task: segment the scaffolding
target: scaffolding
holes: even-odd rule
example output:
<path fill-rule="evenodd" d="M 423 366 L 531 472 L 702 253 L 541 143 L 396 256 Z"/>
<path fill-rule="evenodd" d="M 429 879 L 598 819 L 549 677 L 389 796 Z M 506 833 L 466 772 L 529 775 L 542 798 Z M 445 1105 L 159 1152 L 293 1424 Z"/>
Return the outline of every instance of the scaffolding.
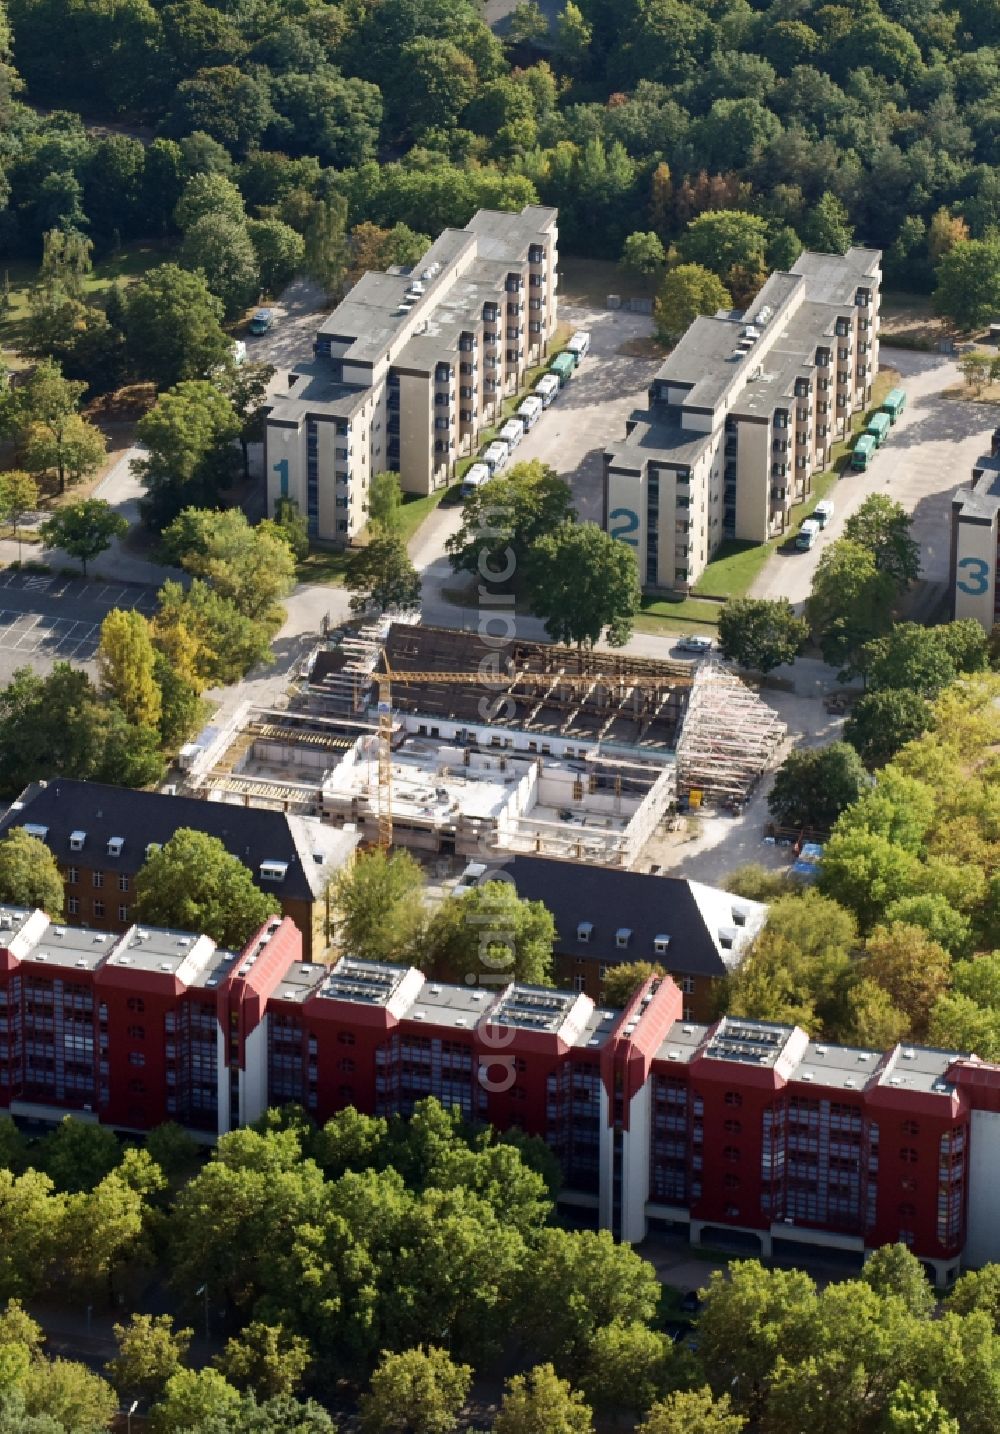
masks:
<path fill-rule="evenodd" d="M 679 795 L 686 796 L 698 790 L 708 799 L 744 802 L 764 772 L 772 765 L 788 730 L 772 708 L 734 674 L 716 662 L 702 662 L 696 672 L 677 749 L 677 783 Z"/>

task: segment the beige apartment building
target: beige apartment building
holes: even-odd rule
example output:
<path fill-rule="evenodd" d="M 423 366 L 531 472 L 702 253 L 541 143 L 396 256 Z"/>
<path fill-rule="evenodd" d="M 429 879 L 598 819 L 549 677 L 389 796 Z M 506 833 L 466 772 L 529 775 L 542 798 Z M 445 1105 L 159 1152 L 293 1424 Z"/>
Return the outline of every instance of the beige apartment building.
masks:
<path fill-rule="evenodd" d="M 772 273 L 748 309 L 697 318 L 658 371 L 649 390 L 649 408 L 632 412 L 623 441 L 610 445 L 604 455 L 604 527 L 636 550 L 643 587 L 688 591 L 724 539 L 763 542 L 786 529 L 794 506 L 810 495 L 813 473 L 827 466 L 832 445 L 849 430 L 851 415 L 870 402 L 879 349 L 880 251 L 855 247 L 842 256 L 803 252 L 789 273 Z"/>
<path fill-rule="evenodd" d="M 544 357 L 557 322 L 557 210 L 529 205 L 519 213 L 480 210 L 463 230 L 445 229 L 413 268 L 366 274 L 318 330 L 312 359 L 294 367 L 287 391 L 273 400 L 266 424 L 266 463 L 269 513 L 281 496 L 293 498 L 307 517 L 311 537 L 347 544 L 367 522 L 368 485 L 375 472 L 398 471 L 403 491 L 424 495 L 449 482 L 459 458 L 477 451 L 480 432 L 497 420 L 503 398 L 519 389 L 526 370 Z"/>

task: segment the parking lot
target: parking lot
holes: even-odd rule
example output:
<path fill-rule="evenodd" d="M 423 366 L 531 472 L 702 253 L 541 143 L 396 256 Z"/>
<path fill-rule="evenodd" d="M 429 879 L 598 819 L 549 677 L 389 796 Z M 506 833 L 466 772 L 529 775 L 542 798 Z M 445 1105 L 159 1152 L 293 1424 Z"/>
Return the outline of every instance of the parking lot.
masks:
<path fill-rule="evenodd" d="M 80 665 L 94 661 L 102 620 L 114 608 L 136 609 L 150 616 L 156 609 L 155 590 L 135 584 L 108 583 L 102 580 L 90 581 L 44 573 L 28 573 L 8 570 L 0 573 L 0 682 L 7 683 L 15 669 L 25 665 L 47 672 L 55 661 L 68 660 Z"/>
<path fill-rule="evenodd" d="M 624 311 L 590 310 L 562 304 L 559 311 L 560 321 L 591 333 L 591 349 L 571 380 L 520 443 L 512 461 L 519 462 L 538 459 L 555 469 L 570 483 L 580 518 L 601 521 L 603 504 L 603 452 L 608 443 L 625 438 L 625 421 L 634 408 L 646 406 L 649 383 L 663 359 L 631 351 L 646 344 L 654 331 L 651 317 Z"/>

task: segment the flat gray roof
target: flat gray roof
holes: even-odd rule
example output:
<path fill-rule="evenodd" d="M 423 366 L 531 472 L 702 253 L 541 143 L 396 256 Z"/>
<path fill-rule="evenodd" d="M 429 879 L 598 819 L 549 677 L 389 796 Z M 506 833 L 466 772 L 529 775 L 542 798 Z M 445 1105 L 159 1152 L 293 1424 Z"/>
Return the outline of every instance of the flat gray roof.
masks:
<path fill-rule="evenodd" d="M 120 934 L 95 931 L 91 929 L 52 924 L 43 932 L 40 941 L 22 958 L 30 962 L 49 962 L 64 968 L 68 966 L 90 971 L 98 970 L 122 938 Z"/>
<path fill-rule="evenodd" d="M 986 454 L 977 459 L 973 470 L 980 470 L 970 486 L 960 488 L 956 491 L 954 502 L 960 505 L 961 516 L 976 517 L 992 520 L 1000 506 L 1000 455 Z"/>
<path fill-rule="evenodd" d="M 495 992 L 485 988 L 479 989 L 448 984 L 426 980 L 403 1018 L 416 1021 L 426 1020 L 428 1024 L 441 1025 L 454 1029 L 473 1029 L 491 1005 L 495 997 Z"/>
<path fill-rule="evenodd" d="M 492 1011 L 492 1020 L 496 1023 L 526 1029 L 531 1029 L 553 1033 L 558 1032 L 577 1000 L 577 993 L 562 991 L 554 988 L 525 986 L 518 985 L 504 995 Z"/>
<path fill-rule="evenodd" d="M 963 1053 L 919 1046 L 898 1046 L 892 1053 L 883 1068 L 878 1081 L 879 1085 L 950 1096 L 954 1090 L 954 1086 L 946 1080 L 947 1073 L 953 1064 Z"/>
<path fill-rule="evenodd" d="M 276 419 L 297 420 L 306 414 L 322 409 L 330 417 L 350 418 L 365 400 L 368 391 L 362 388 L 332 381 L 327 363 L 322 360 L 295 365 L 295 379 L 287 391 L 278 391 L 271 399 L 271 414 Z"/>
<path fill-rule="evenodd" d="M 663 418 L 659 409 L 655 408 L 649 411 L 636 410 L 629 418 L 634 425 L 630 433 L 623 439 L 609 444 L 606 450 L 611 459 L 623 462 L 631 460 L 640 464 L 650 458 L 683 466 L 691 466 L 711 442 L 711 433 L 695 433 Z"/>
<path fill-rule="evenodd" d="M 676 1021 L 672 1025 L 656 1054 L 656 1059 L 678 1064 L 688 1064 L 698 1051 L 711 1029 L 708 1025 L 681 1021 Z"/>
<path fill-rule="evenodd" d="M 854 307 L 856 289 L 875 276 L 880 267 L 881 251 L 854 245 L 842 256 L 805 250 L 793 264 L 791 273 L 805 275 L 808 283 L 808 298 L 840 307 Z"/>
<path fill-rule="evenodd" d="M 884 1053 L 874 1049 L 836 1046 L 810 1040 L 801 1060 L 788 1078 L 793 1081 L 811 1083 L 822 1087 L 842 1090 L 863 1089 L 871 1080 L 880 1066 Z"/>

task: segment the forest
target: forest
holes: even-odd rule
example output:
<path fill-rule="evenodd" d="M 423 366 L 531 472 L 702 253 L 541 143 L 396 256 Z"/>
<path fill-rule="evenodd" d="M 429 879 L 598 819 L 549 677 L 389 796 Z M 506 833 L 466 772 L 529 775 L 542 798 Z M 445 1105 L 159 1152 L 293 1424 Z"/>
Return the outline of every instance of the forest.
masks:
<path fill-rule="evenodd" d="M 0 251 L 39 258 L 43 234 L 55 227 L 82 230 L 100 254 L 137 237 L 181 239 L 177 202 L 193 174 L 218 173 L 238 185 L 243 211 L 226 215 L 230 226 L 281 225 L 303 235 L 318 203 L 343 206 L 347 225 L 405 226 L 424 234 L 465 222 L 479 205 L 558 204 L 563 251 L 617 259 L 629 234 L 652 231 L 668 246 L 705 210 L 752 214 L 747 265 L 788 265 L 801 245 L 842 250 L 850 239 L 885 248 L 887 282 L 912 289 L 931 287 L 933 266 L 955 236 L 989 241 L 1000 218 L 1000 19 L 995 6 L 972 0 L 948 8 L 934 0 L 818 4 L 808 0 L 717 0 L 702 7 L 673 0 L 573 0 L 550 29 L 533 4 L 520 5 L 504 41 L 489 31 L 474 0 L 370 0 L 154 4 L 147 0 L 9 0 L 0 109 Z M 282 228 L 256 243 L 293 244 Z"/>

